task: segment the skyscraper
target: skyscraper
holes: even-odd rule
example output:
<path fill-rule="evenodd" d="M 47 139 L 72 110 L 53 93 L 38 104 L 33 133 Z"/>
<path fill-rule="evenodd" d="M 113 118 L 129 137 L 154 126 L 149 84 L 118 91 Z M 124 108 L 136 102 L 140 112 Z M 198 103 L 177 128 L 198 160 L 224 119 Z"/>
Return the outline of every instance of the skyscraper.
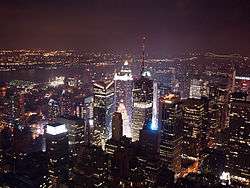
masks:
<path fill-rule="evenodd" d="M 120 141 L 121 138 L 123 133 L 122 130 L 123 132 L 122 125 L 123 123 L 122 118 L 122 114 L 118 112 L 114 112 L 113 114 L 112 123 L 112 138 L 117 141 Z"/>
<path fill-rule="evenodd" d="M 73 91 L 69 89 L 64 89 L 61 94 L 59 102 L 60 105 L 61 115 L 74 115 L 75 108 L 74 108 Z"/>
<path fill-rule="evenodd" d="M 87 96 L 84 100 L 84 112 L 85 130 L 85 143 L 90 144 L 90 143 L 92 144 L 94 143 L 96 139 L 94 137 L 95 134 L 94 133 L 95 129 L 94 128 L 94 97 L 92 96 Z"/>
<path fill-rule="evenodd" d="M 125 61 L 124 65 L 122 67 L 121 71 L 117 73 L 116 72 L 114 77 L 115 85 L 115 105 L 117 109 L 121 114 L 122 112 L 123 126 L 123 134 L 127 136 L 127 137 L 131 137 L 132 109 L 132 83 L 133 79 L 132 75 L 132 71 L 130 70 L 128 61 Z"/>
<path fill-rule="evenodd" d="M 94 133 L 95 145 L 104 147 L 107 140 L 108 139 L 112 136 L 112 124 L 111 126 L 112 118 L 112 114 L 114 110 L 114 82 L 112 81 L 101 81 L 99 82 L 95 82 L 93 87 L 94 91 Z"/>
<path fill-rule="evenodd" d="M 161 132 L 160 153 L 160 157 L 163 162 L 167 165 L 169 169 L 176 173 L 180 172 L 181 168 L 181 160 L 182 148 L 181 150 L 182 144 L 182 124 L 181 119 L 182 121 L 182 115 L 180 103 L 180 97 L 174 94 L 168 94 L 161 98 L 160 103 L 160 111 L 159 109 L 160 115 Z"/>
<path fill-rule="evenodd" d="M 191 82 L 190 87 L 189 98 L 193 98 L 200 99 L 205 96 L 207 97 L 209 95 L 209 91 L 208 82 L 206 82 L 200 79 L 201 80 L 196 79 L 192 79 Z"/>
<path fill-rule="evenodd" d="M 175 68 L 172 67 L 168 68 L 166 66 L 166 68 L 156 71 L 155 75 L 156 81 L 157 81 L 160 94 L 160 96 L 163 96 L 168 93 L 166 92 L 172 91 L 176 92 L 177 89 L 176 86 L 177 81 L 175 77 Z"/>
<path fill-rule="evenodd" d="M 56 187 L 62 184 L 67 184 L 68 180 L 69 166 L 69 149 L 68 136 L 68 132 L 65 124 L 57 123 L 53 123 L 55 124 L 48 124 L 46 129 L 46 147 L 48 155 L 48 184 Z"/>
<path fill-rule="evenodd" d="M 140 131 L 144 126 L 146 124 L 152 124 L 152 119 L 153 99 L 153 81 L 150 76 L 150 72 L 144 72 L 144 74 L 138 79 L 134 81 L 133 94 L 133 113 L 132 134 L 132 141 L 138 141 L 139 139 L 139 135 Z"/>
<path fill-rule="evenodd" d="M 53 99 L 50 99 L 48 103 L 48 119 L 50 122 L 54 122 L 57 117 L 60 116 L 61 112 L 60 114 L 60 107 L 58 102 Z"/>
<path fill-rule="evenodd" d="M 201 141 L 202 143 L 202 133 L 204 126 L 204 122 L 205 108 L 204 103 L 202 100 L 198 99 L 188 99 L 184 101 L 183 102 L 183 149 L 183 153 L 187 156 L 191 157 L 198 158 L 201 150 L 202 150 Z"/>
<path fill-rule="evenodd" d="M 145 126 L 151 126 L 151 129 L 157 129 L 156 125 L 155 124 L 156 122 L 152 120 L 153 111 L 153 107 L 154 95 L 155 97 L 154 92 L 158 92 L 154 90 L 154 82 L 149 71 L 145 70 L 145 44 L 144 46 L 145 37 L 143 37 L 142 49 L 143 51 L 142 61 L 141 74 L 139 78 L 139 79 L 134 80 L 133 87 L 133 109 L 132 130 L 132 142 L 137 141 L 139 140 L 140 130 Z"/>
<path fill-rule="evenodd" d="M 66 116 L 58 118 L 57 117 L 56 123 L 59 123 L 65 125 L 68 131 L 69 149 L 71 161 L 73 162 L 76 160 L 80 150 L 83 146 L 85 141 L 85 124 L 84 120 L 81 119 L 73 116 Z"/>
<path fill-rule="evenodd" d="M 245 100 L 247 97 L 242 93 L 234 93 L 232 96 L 230 117 L 229 128 L 225 129 L 226 136 L 227 140 L 223 140 L 223 144 L 225 144 L 226 158 L 226 171 L 230 173 L 234 179 L 240 180 L 244 182 L 249 182 L 250 176 L 250 157 L 249 159 L 250 151 L 250 101 Z"/>

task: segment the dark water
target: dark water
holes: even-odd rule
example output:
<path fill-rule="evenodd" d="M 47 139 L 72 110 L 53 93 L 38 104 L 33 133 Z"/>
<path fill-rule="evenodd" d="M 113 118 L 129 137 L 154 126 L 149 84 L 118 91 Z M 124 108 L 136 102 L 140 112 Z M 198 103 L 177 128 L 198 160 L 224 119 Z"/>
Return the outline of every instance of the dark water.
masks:
<path fill-rule="evenodd" d="M 68 68 L 63 67 L 65 68 L 50 69 L 52 70 L 44 69 L 35 69 L 23 70 L 4 72 L 0 72 L 0 81 L 8 82 L 12 80 L 24 80 L 38 82 L 45 82 L 55 77 L 56 76 L 79 76 L 83 79 L 86 79 L 90 77 L 90 75 L 93 71 L 93 69 L 87 69 L 86 67 Z"/>

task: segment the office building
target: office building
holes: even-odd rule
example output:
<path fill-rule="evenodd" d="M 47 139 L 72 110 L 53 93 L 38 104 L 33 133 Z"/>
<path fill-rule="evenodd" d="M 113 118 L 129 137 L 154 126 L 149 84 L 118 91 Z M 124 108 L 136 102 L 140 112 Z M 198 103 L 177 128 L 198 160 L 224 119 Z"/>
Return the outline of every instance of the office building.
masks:
<path fill-rule="evenodd" d="M 85 143 L 85 123 L 83 119 L 77 118 L 73 116 L 65 116 L 56 119 L 56 123 L 64 124 L 65 125 L 67 130 L 68 130 L 69 151 L 70 160 L 72 164 L 75 162 L 79 154 L 80 150 L 83 146 Z"/>
<path fill-rule="evenodd" d="M 61 115 L 59 103 L 55 100 L 54 99 L 50 99 L 48 103 L 48 118 L 49 122 L 54 122 L 58 116 L 59 117 Z"/>
<path fill-rule="evenodd" d="M 226 139 L 222 142 L 225 144 L 226 158 L 226 171 L 230 173 L 231 177 L 236 180 L 249 183 L 250 175 L 250 157 L 249 159 L 250 151 L 250 134 L 249 136 L 250 130 L 250 101 L 246 101 L 247 97 L 242 93 L 232 93 L 230 117 L 229 128 L 225 129 Z"/>
<path fill-rule="evenodd" d="M 189 157 L 198 158 L 202 149 L 202 141 L 203 136 L 202 134 L 204 127 L 205 109 L 204 102 L 200 99 L 187 99 L 183 101 L 183 109 L 182 107 L 183 115 L 183 151 L 184 155 Z"/>
<path fill-rule="evenodd" d="M 112 115 L 114 111 L 114 82 L 112 81 L 102 81 L 98 82 L 95 82 L 93 86 L 94 94 L 94 110 L 93 108 L 94 116 L 94 140 L 95 138 L 94 144 L 103 148 L 105 147 L 105 143 L 112 135 Z"/>
<path fill-rule="evenodd" d="M 46 128 L 46 148 L 48 156 L 48 185 L 54 186 L 54 187 L 68 183 L 69 169 L 69 146 L 68 135 L 68 131 L 65 124 L 58 123 L 54 123 L 52 124 L 48 124 Z"/>
<path fill-rule="evenodd" d="M 181 169 L 181 165 L 182 145 L 183 138 L 182 133 L 182 113 L 181 109 L 180 96 L 179 96 L 175 94 L 167 94 L 161 98 L 160 101 L 160 111 L 159 109 L 160 115 L 161 134 L 160 151 L 160 157 L 164 164 L 175 173 L 179 173 Z"/>
<path fill-rule="evenodd" d="M 118 112 L 114 112 L 113 114 L 112 123 L 112 138 L 117 141 L 120 141 L 123 134 L 123 133 L 122 130 L 123 132 L 122 125 L 123 125 L 122 114 Z"/>
<path fill-rule="evenodd" d="M 191 82 L 190 87 L 189 98 L 201 99 L 201 97 L 208 97 L 209 93 L 209 89 L 208 82 L 201 79 L 197 80 L 199 79 L 192 79 Z"/>
<path fill-rule="evenodd" d="M 123 134 L 128 137 L 131 137 L 131 133 L 132 113 L 132 87 L 133 81 L 132 72 L 130 68 L 129 69 L 129 65 L 128 61 L 125 61 L 125 62 L 120 71 L 120 72 L 115 73 L 114 79 L 115 85 L 115 105 L 117 110 L 122 113 L 123 123 Z"/>
<path fill-rule="evenodd" d="M 144 125 L 149 123 L 152 122 L 152 118 L 153 100 L 153 81 L 150 76 L 150 72 L 147 72 L 137 80 L 134 81 L 133 94 L 133 113 L 132 134 L 132 141 L 138 141 L 139 139 L 139 135 L 140 131 L 144 126 Z"/>

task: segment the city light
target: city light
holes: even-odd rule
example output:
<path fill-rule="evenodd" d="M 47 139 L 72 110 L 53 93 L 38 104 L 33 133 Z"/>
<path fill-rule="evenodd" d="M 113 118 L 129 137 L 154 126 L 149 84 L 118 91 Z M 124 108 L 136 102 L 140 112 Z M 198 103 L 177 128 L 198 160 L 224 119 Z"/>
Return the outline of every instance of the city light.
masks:
<path fill-rule="evenodd" d="M 53 135 L 58 135 L 64 133 L 65 133 L 69 130 L 66 129 L 66 125 L 64 124 L 60 124 L 62 125 L 55 125 L 57 126 L 51 125 L 47 125 L 47 133 Z"/>
<path fill-rule="evenodd" d="M 230 185 L 231 183 L 230 173 L 229 172 L 225 172 L 223 171 L 220 177 L 220 180 L 224 181 L 221 183 L 224 185 L 228 185 L 226 184 Z"/>
<path fill-rule="evenodd" d="M 217 187 L 244 188 L 250 185 L 249 157 L 250 145 L 249 135 L 250 119 L 250 74 L 249 31 L 250 1 L 221 0 L 217 2 L 209 0 L 199 1 L 184 0 L 174 1 L 162 0 L 154 1 L 116 0 L 90 1 L 40 1 L 7 1 L 1 3 L 0 22 L 1 27 L 0 48 L 0 187 L 39 187 L 43 188 L 62 187 L 112 187 L 116 188 L 185 187 Z"/>
<path fill-rule="evenodd" d="M 61 76 L 59 77 L 55 77 L 55 79 L 49 82 L 49 85 L 53 87 L 56 87 L 64 84 L 65 77 Z"/>

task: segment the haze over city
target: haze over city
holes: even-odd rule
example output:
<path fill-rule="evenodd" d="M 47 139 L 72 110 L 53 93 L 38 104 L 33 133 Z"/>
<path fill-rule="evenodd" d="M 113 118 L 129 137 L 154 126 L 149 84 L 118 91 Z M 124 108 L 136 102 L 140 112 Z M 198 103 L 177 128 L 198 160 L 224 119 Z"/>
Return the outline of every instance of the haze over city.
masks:
<path fill-rule="evenodd" d="M 34 49 L 75 49 L 90 50 L 113 51 L 122 53 L 127 52 L 138 52 L 138 45 L 142 35 L 148 36 L 148 53 L 154 55 L 159 55 L 163 56 L 170 53 L 182 53 L 188 50 L 229 52 L 241 52 L 249 55 L 248 46 L 250 28 L 249 21 L 250 8 L 248 0 L 233 1 L 235 0 L 205 1 L 179 0 L 174 1 L 162 0 L 156 2 L 152 0 L 139 0 L 135 1 L 127 0 L 88 0 L 82 1 L 78 0 L 70 1 L 65 0 L 61 1 L 57 0 L 53 1 L 11 0 L 13 1 L 1 1 L 0 14 L 0 23 L 1 27 L 0 36 L 0 48 L 17 49 L 23 48 Z"/>
<path fill-rule="evenodd" d="M 246 188 L 250 185 L 250 57 L 249 51 L 250 31 L 250 0 L 205 0 L 201 1 L 187 0 L 64 0 L 10 0 L 3 0 L 0 5 L 0 187 L 19 188 Z"/>

